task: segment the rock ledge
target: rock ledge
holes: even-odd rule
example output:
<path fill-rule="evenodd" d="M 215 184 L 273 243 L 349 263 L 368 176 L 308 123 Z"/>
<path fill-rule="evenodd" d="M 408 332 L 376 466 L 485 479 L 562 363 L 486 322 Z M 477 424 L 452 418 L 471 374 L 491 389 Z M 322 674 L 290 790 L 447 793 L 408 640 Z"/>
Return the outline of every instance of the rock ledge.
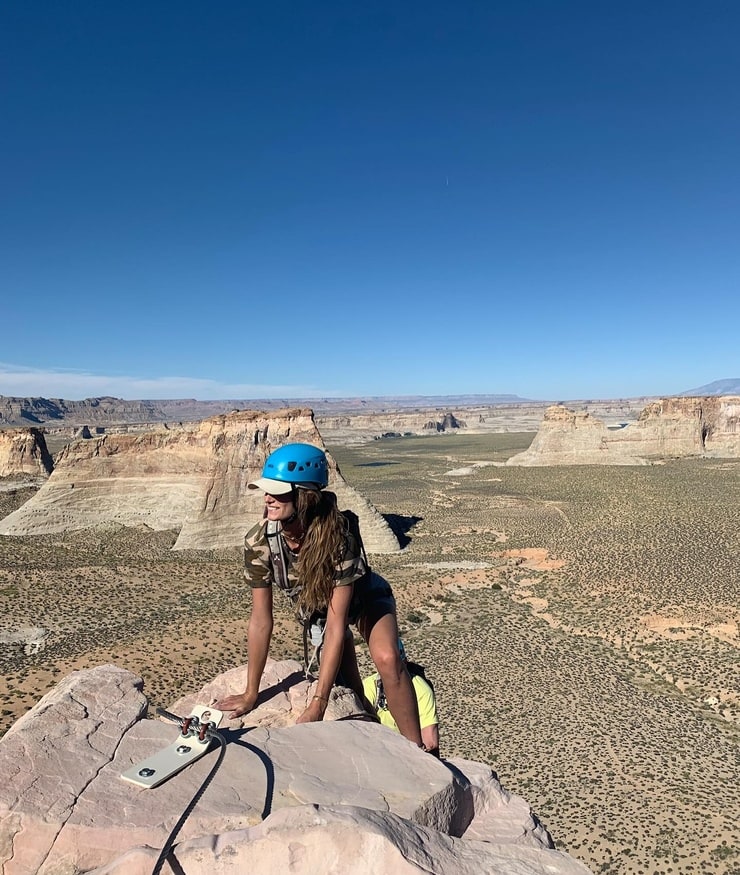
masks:
<path fill-rule="evenodd" d="M 351 691 L 336 689 L 323 723 L 290 725 L 310 697 L 313 685 L 303 678 L 298 662 L 270 662 L 265 673 L 260 705 L 252 714 L 220 727 L 227 742 L 225 759 L 177 836 L 173 855 L 186 875 L 309 873 L 474 873 L 587 875 L 589 869 L 553 848 L 549 836 L 524 800 L 504 791 L 489 766 L 465 760 L 438 761 L 414 747 L 398 734 L 360 717 Z M 213 750 L 156 789 L 144 790 L 121 779 L 121 773 L 175 739 L 174 724 L 148 719 L 142 680 L 124 669 L 108 665 L 71 674 L 12 726 L 0 743 L 0 870 L 3 875 L 148 875 L 171 831 L 217 761 Z M 203 702 L 218 688 L 233 688 L 247 670 L 243 666 L 215 679 L 193 697 Z"/>

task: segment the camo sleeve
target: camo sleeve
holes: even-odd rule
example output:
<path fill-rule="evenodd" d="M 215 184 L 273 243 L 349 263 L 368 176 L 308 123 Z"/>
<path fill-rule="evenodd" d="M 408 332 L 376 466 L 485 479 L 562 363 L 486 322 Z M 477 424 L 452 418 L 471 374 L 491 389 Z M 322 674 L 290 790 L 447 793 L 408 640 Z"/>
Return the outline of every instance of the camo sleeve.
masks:
<path fill-rule="evenodd" d="M 273 575 L 270 557 L 270 549 L 267 542 L 266 529 L 266 521 L 263 520 L 251 528 L 245 536 L 244 549 L 244 578 L 251 588 L 265 588 L 273 585 Z"/>

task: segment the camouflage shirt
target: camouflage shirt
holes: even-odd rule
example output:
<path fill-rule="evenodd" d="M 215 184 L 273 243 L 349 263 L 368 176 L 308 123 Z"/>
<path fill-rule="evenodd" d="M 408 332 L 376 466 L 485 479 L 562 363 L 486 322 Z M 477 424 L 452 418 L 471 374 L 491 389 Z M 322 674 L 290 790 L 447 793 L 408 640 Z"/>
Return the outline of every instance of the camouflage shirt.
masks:
<path fill-rule="evenodd" d="M 248 531 L 245 537 L 244 564 L 244 578 L 251 588 L 265 588 L 275 584 L 286 593 L 293 603 L 297 602 L 302 586 L 298 576 L 298 556 L 287 548 L 280 533 L 271 536 L 279 539 L 282 555 L 285 556 L 288 587 L 284 586 L 281 577 L 274 567 L 272 553 L 268 542 L 267 521 L 263 520 Z M 341 558 L 336 567 L 334 578 L 334 586 L 345 586 L 364 581 L 369 577 L 366 563 L 356 538 L 348 528 L 346 533 L 344 550 Z M 363 587 L 357 586 L 355 594 L 356 599 L 360 594 L 357 590 Z M 324 614 L 327 606 L 323 606 Z"/>

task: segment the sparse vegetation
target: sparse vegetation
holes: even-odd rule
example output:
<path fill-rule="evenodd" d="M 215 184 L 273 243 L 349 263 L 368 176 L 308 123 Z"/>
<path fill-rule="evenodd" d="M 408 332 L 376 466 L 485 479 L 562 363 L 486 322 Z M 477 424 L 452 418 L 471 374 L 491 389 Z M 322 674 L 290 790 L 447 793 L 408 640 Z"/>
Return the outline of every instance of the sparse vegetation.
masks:
<path fill-rule="evenodd" d="M 443 754 L 489 762 L 509 790 L 526 798 L 561 848 L 597 871 L 620 875 L 736 872 L 740 855 L 738 651 L 740 462 L 685 460 L 647 467 L 510 468 L 491 465 L 528 446 L 532 434 L 491 434 L 409 438 L 330 448 L 348 481 L 365 494 L 410 542 L 400 554 L 371 557 L 393 584 L 409 656 L 425 665 L 441 701 Z M 4 729 L 71 669 L 113 661 L 142 676 L 151 702 L 164 705 L 244 660 L 249 591 L 241 579 L 241 551 L 172 552 L 175 533 L 113 528 L 65 535 L 0 539 L 0 605 L 3 631 L 35 626 L 49 633 L 40 650 L 26 653 L 20 644 L 1 648 L 0 726 Z M 287 602 L 276 598 L 277 622 L 272 656 L 301 658 L 300 635 Z M 29 492 L 2 495 L 1 515 L 29 497 Z M 365 669 L 370 670 L 367 652 L 359 648 Z"/>

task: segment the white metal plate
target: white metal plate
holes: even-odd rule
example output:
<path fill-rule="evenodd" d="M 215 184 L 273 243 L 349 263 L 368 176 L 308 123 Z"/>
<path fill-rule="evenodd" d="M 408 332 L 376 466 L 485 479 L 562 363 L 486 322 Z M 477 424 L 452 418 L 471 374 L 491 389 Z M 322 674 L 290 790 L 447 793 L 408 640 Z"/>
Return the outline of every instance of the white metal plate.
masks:
<path fill-rule="evenodd" d="M 121 775 L 122 778 L 143 788 L 152 789 L 205 754 L 209 749 L 213 739 L 207 737 L 202 743 L 199 739 L 197 733 L 184 737 L 179 732 L 176 740 L 168 746 L 135 765 Z M 218 727 L 224 713 L 207 705 L 198 705 L 193 707 L 190 716 L 195 716 L 203 723 L 213 722 Z"/>

